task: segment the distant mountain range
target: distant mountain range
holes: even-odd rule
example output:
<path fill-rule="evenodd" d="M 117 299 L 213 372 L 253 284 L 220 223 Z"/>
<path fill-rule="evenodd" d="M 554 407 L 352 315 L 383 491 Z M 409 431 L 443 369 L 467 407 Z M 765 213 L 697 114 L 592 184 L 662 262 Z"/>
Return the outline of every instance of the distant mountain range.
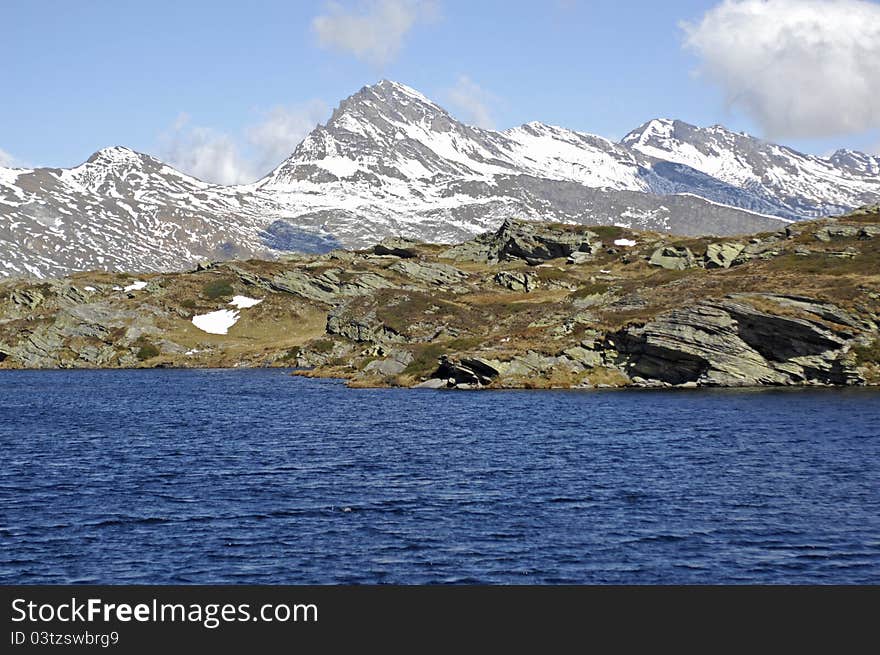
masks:
<path fill-rule="evenodd" d="M 674 120 L 652 119 L 616 143 L 597 136 L 535 122 L 500 132 L 465 125 L 411 87 L 384 80 L 343 100 L 325 125 L 318 125 L 284 162 L 262 179 L 248 185 L 222 186 L 202 182 L 146 155 L 121 147 L 103 148 L 75 169 L 0 169 L 0 276 L 55 276 L 86 269 L 165 270 L 185 268 L 200 260 L 255 256 L 271 258 L 285 251 L 319 252 L 340 246 L 364 247 L 393 234 L 442 243 L 462 240 L 496 227 L 506 217 L 624 226 L 684 234 L 729 234 L 778 229 L 786 221 L 831 215 L 880 200 L 880 158 L 842 149 L 827 159 L 808 155 L 718 126 L 701 128 Z"/>

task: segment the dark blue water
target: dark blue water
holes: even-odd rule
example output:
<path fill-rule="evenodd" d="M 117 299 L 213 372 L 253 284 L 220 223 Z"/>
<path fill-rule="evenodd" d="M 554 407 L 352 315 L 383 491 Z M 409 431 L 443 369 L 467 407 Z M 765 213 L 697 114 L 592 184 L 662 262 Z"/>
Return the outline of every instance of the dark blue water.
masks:
<path fill-rule="evenodd" d="M 880 583 L 880 393 L 867 390 L 627 392 L 452 392 L 346 389 L 340 382 L 294 378 L 281 371 L 156 371 L 4 372 L 0 382 L 0 583 L 415 583 L 438 582 L 541 583 Z"/>

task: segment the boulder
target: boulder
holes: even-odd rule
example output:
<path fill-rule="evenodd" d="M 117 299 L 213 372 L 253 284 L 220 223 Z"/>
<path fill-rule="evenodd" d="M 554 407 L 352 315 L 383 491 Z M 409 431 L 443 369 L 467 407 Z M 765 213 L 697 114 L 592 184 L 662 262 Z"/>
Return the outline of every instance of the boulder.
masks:
<path fill-rule="evenodd" d="M 752 239 L 732 261 L 730 266 L 736 266 L 741 265 L 753 259 L 768 259 L 777 256 L 781 253 L 779 242 L 774 236 L 763 240 L 756 239 Z"/>
<path fill-rule="evenodd" d="M 860 231 L 859 227 L 848 225 L 830 225 L 817 230 L 814 234 L 815 238 L 823 242 L 829 242 L 838 239 L 855 238 L 859 236 Z"/>
<path fill-rule="evenodd" d="M 563 354 L 575 363 L 587 368 L 594 368 L 603 364 L 603 358 L 601 353 L 579 346 L 575 346 L 564 351 Z"/>
<path fill-rule="evenodd" d="M 440 389 L 447 388 L 448 384 L 447 380 L 436 378 L 432 378 L 419 383 L 412 386 L 411 388 L 416 389 Z"/>
<path fill-rule="evenodd" d="M 290 270 L 274 277 L 271 281 L 271 289 L 300 296 L 307 299 L 328 304 L 334 304 L 339 301 L 339 297 L 341 290 L 338 278 L 334 278 L 326 274 L 314 277 L 300 270 Z"/>
<path fill-rule="evenodd" d="M 413 355 L 408 350 L 392 350 L 387 358 L 373 361 L 368 364 L 364 367 L 364 371 L 384 377 L 396 375 L 402 373 L 413 359 Z"/>
<path fill-rule="evenodd" d="M 707 268 L 729 268 L 733 262 L 745 248 L 745 244 L 733 243 L 714 243 L 708 245 L 704 260 Z"/>
<path fill-rule="evenodd" d="M 576 265 L 581 265 L 590 262 L 594 260 L 594 255 L 590 253 L 579 251 L 573 253 L 567 257 L 566 263 Z"/>
<path fill-rule="evenodd" d="M 388 238 L 375 245 L 372 250 L 374 254 L 379 255 L 395 256 L 401 258 L 414 258 L 418 256 L 418 252 L 416 248 L 417 242 L 408 239 L 400 238 Z"/>
<path fill-rule="evenodd" d="M 502 287 L 515 291 L 528 293 L 534 290 L 538 284 L 536 275 L 530 272 L 500 271 L 494 276 L 493 280 Z"/>
<path fill-rule="evenodd" d="M 697 266 L 696 259 L 690 249 L 683 247 L 662 246 L 654 251 L 649 260 L 650 265 L 661 267 L 670 270 L 683 270 Z"/>
<path fill-rule="evenodd" d="M 528 351 L 524 354 L 513 357 L 503 368 L 502 374 L 505 379 L 522 378 L 527 378 L 550 371 L 558 364 L 558 358 L 541 354 L 534 351 Z"/>

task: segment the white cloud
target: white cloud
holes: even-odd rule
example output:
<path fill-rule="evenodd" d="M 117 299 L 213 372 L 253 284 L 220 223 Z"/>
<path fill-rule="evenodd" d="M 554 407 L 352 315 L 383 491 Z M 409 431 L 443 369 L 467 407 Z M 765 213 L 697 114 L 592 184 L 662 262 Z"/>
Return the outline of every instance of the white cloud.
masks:
<path fill-rule="evenodd" d="M 328 113 L 327 106 L 322 101 L 315 100 L 300 106 L 291 108 L 279 106 L 267 112 L 262 122 L 247 129 L 246 136 L 255 154 L 253 162 L 260 174 L 264 174 L 291 154 L 295 148 L 303 139 Z"/>
<path fill-rule="evenodd" d="M 17 160 L 10 154 L 4 150 L 0 149 L 0 167 L 13 167 L 17 165 Z"/>
<path fill-rule="evenodd" d="M 181 114 L 175 121 L 171 131 L 162 137 L 162 158 L 178 169 L 205 181 L 221 184 L 234 184 L 252 181 L 255 177 L 251 164 L 242 157 L 236 144 L 229 136 L 204 127 L 191 125 L 187 114 Z"/>
<path fill-rule="evenodd" d="M 262 121 L 244 129 L 242 136 L 237 138 L 209 128 L 192 124 L 189 114 L 183 113 L 179 115 L 168 132 L 162 135 L 160 141 L 160 157 L 180 170 L 208 182 L 223 184 L 236 184 L 252 182 L 268 172 L 291 154 L 300 141 L 317 125 L 326 113 L 325 103 L 313 101 L 298 107 L 276 107 L 265 113 Z"/>
<path fill-rule="evenodd" d="M 495 100 L 494 96 L 482 88 L 467 76 L 461 74 L 455 86 L 447 91 L 446 96 L 451 107 L 460 113 L 460 118 L 466 123 L 489 129 L 495 129 L 495 123 L 492 117 L 490 106 Z"/>
<path fill-rule="evenodd" d="M 702 59 L 700 75 L 721 87 L 730 105 L 741 109 L 759 123 L 769 138 L 827 137 L 861 132 L 880 126 L 880 16 L 880 4 L 862 0 L 726 0 L 709 10 L 697 24 L 683 23 L 685 44 Z"/>
<path fill-rule="evenodd" d="M 361 0 L 357 5 L 328 2 L 325 15 L 316 16 L 312 22 L 312 28 L 321 46 L 351 53 L 358 58 L 379 66 L 386 64 L 397 55 L 407 34 L 417 23 L 429 21 L 436 17 L 437 9 L 433 0 Z"/>

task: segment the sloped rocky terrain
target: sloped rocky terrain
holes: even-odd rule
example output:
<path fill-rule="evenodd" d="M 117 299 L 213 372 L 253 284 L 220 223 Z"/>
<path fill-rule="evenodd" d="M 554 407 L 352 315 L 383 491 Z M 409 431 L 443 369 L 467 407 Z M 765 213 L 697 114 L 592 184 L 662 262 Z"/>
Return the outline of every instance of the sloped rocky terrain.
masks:
<path fill-rule="evenodd" d="M 274 366 L 299 368 L 302 375 L 346 378 L 351 385 L 462 388 L 642 386 L 860 385 L 880 383 L 880 209 L 874 206 L 837 218 L 797 223 L 780 230 L 728 238 L 683 238 L 613 226 L 588 226 L 508 220 L 498 229 L 451 247 L 391 237 L 367 249 L 262 260 L 205 263 L 187 272 L 143 275 L 91 271 L 48 281 L 8 280 L 0 283 L 0 368 L 197 367 Z"/>

